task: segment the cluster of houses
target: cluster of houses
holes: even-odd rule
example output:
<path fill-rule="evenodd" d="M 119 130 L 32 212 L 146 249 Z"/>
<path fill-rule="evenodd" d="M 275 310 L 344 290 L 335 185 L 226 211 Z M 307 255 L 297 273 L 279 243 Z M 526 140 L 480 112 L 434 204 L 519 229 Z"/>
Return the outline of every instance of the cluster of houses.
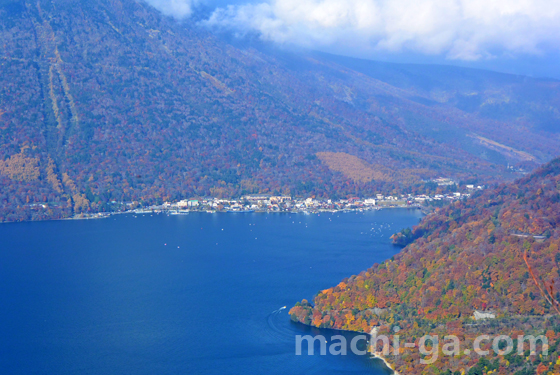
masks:
<path fill-rule="evenodd" d="M 378 194 L 374 196 L 365 198 L 355 197 L 337 200 L 325 199 L 319 199 L 314 197 L 302 198 L 262 194 L 254 195 L 248 195 L 235 199 L 226 199 L 209 197 L 185 199 L 177 202 L 166 202 L 160 205 L 142 207 L 141 202 L 123 202 L 111 201 L 113 212 L 89 213 L 81 213 L 73 218 L 98 218 L 107 217 L 113 213 L 156 213 L 160 212 L 181 215 L 194 211 L 203 212 L 274 212 L 322 212 L 378 210 L 384 208 L 420 208 L 431 203 L 440 202 L 439 204 L 469 197 L 473 191 L 484 189 L 484 186 L 462 185 L 461 192 L 456 191 L 443 194 L 423 195 L 404 194 L 398 195 L 388 195 Z M 452 184 L 457 185 L 454 181 L 444 178 L 431 180 L 441 186 L 446 186 Z M 41 203 L 32 205 L 40 207 Z"/>
<path fill-rule="evenodd" d="M 470 196 L 470 192 L 454 192 L 449 194 L 421 195 L 393 195 L 385 196 L 379 193 L 375 197 L 363 198 L 356 197 L 338 200 L 310 198 L 294 198 L 289 196 L 259 195 L 247 195 L 237 199 L 225 199 L 209 197 L 183 200 L 173 203 L 167 202 L 160 206 L 148 207 L 152 210 L 163 210 L 178 213 L 184 213 L 192 211 L 225 212 L 308 212 L 354 210 L 367 210 L 396 207 L 419 207 L 427 201 L 456 200 Z M 477 188 L 473 187 L 468 189 L 472 190 Z"/>
<path fill-rule="evenodd" d="M 481 190 L 485 186 L 463 185 L 462 192 L 449 192 L 445 194 L 423 195 L 425 194 L 415 195 L 411 194 L 391 195 L 376 194 L 375 196 L 365 198 L 355 197 L 337 200 L 325 199 L 319 199 L 314 197 L 302 198 L 262 194 L 254 195 L 248 195 L 235 199 L 226 199 L 209 197 L 185 199 L 177 202 L 166 202 L 160 205 L 144 207 L 138 202 L 120 202 L 112 201 L 111 204 L 121 206 L 112 213 L 124 213 L 128 212 L 141 213 L 147 213 L 162 212 L 170 214 L 187 214 L 194 211 L 203 212 L 301 212 L 309 213 L 314 212 L 358 211 L 373 210 L 385 208 L 420 208 L 430 203 L 452 201 L 469 197 L 476 190 Z M 111 213 L 88 214 L 84 213 L 79 215 L 79 218 L 92 218 L 107 217 Z M 433 181 L 445 186 L 450 180 L 441 178 Z"/>
<path fill-rule="evenodd" d="M 180 201 L 176 203 L 164 203 L 163 208 L 170 210 L 177 209 L 177 210 L 216 211 L 241 212 L 260 211 L 286 211 L 290 212 L 305 211 L 334 210 L 365 208 L 370 208 L 376 206 L 376 199 L 372 198 L 368 199 L 352 198 L 335 201 L 328 199 L 302 198 L 293 198 L 289 196 L 259 195 L 247 195 L 237 199 L 204 198 L 198 199 L 188 199 Z"/>

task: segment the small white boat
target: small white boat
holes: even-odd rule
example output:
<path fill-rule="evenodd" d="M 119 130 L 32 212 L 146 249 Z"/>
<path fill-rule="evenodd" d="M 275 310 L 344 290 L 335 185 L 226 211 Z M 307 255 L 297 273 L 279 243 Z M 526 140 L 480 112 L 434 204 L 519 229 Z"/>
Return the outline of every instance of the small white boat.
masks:
<path fill-rule="evenodd" d="M 172 211 L 171 210 L 170 215 L 187 215 L 190 213 L 187 211 L 179 210 L 177 211 Z"/>

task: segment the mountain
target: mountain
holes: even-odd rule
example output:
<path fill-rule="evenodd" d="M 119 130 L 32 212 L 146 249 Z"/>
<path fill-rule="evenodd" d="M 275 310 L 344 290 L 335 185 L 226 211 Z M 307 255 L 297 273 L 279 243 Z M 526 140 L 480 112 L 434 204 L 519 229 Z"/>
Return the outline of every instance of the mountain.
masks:
<path fill-rule="evenodd" d="M 558 111 L 560 82 L 556 80 L 536 79 L 475 69 L 468 69 L 452 66 L 384 63 L 325 54 L 318 54 L 318 56 L 404 90 L 413 90 L 419 97 L 412 99 L 429 106 L 446 105 L 482 118 L 504 122 L 517 122 L 526 126 L 529 131 L 545 131 L 553 133 L 560 132 Z"/>
<path fill-rule="evenodd" d="M 82 212 L 110 211 L 123 202 L 154 203 L 194 196 L 230 197 L 250 193 L 272 193 L 329 197 L 424 189 L 424 181 L 441 176 L 484 184 L 518 175 L 506 166 L 529 170 L 559 154 L 559 82 L 451 67 L 384 64 L 303 51 L 285 51 L 262 45 L 243 45 L 217 36 L 192 21 L 178 22 L 164 16 L 140 0 L 44 1 L 0 0 L 0 185 L 0 221 L 9 221 L 66 217 Z"/>
<path fill-rule="evenodd" d="M 289 311 L 293 320 L 319 327 L 368 332 L 374 327 L 388 335 L 398 325 L 402 342 L 417 342 L 425 334 L 444 336 L 454 333 L 471 349 L 474 337 L 484 334 L 494 336 L 502 334 L 517 338 L 519 334 L 546 334 L 550 345 L 549 356 L 520 356 L 516 354 L 481 359 L 475 354 L 456 357 L 442 356 L 435 365 L 439 370 L 472 374 L 488 374 L 492 371 L 505 374 L 556 373 L 560 370 L 558 339 L 560 335 L 560 291 L 555 287 L 560 281 L 560 159 L 555 159 L 532 174 L 509 184 L 503 184 L 464 201 L 454 203 L 427 216 L 408 235 L 409 243 L 396 257 L 345 280 L 336 286 L 319 292 L 311 304 L 306 301 L 298 304 Z M 413 374 L 425 373 L 427 367 L 420 364 L 417 350 L 401 352 L 401 356 L 388 358 L 400 373 Z M 474 319 L 475 311 L 494 315 L 495 319 L 480 321 Z M 403 231 L 397 238 L 410 231 Z"/>

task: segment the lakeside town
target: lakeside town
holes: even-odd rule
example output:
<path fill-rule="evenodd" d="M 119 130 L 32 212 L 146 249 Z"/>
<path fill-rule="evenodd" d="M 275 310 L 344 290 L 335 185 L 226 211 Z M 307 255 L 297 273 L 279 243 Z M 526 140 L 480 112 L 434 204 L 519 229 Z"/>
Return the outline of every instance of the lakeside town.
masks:
<path fill-rule="evenodd" d="M 444 194 L 422 195 L 405 194 L 397 195 L 389 195 L 377 194 L 372 197 L 353 197 L 335 200 L 310 197 L 305 198 L 276 195 L 260 194 L 246 195 L 236 199 L 227 199 L 208 197 L 184 199 L 177 202 L 166 202 L 162 204 L 143 207 L 139 202 L 110 202 L 117 207 L 114 212 L 108 212 L 76 215 L 73 219 L 88 219 L 108 217 L 112 214 L 134 213 L 136 214 L 163 213 L 171 215 L 185 215 L 191 212 L 205 212 L 209 213 L 226 212 L 231 213 L 274 212 L 307 213 L 377 210 L 387 208 L 406 208 L 421 209 L 427 211 L 432 207 L 442 206 L 450 202 L 467 198 L 475 191 L 484 189 L 484 186 L 466 185 L 459 191 L 448 192 Z M 434 181 L 441 186 L 456 185 L 453 180 L 441 178 Z"/>

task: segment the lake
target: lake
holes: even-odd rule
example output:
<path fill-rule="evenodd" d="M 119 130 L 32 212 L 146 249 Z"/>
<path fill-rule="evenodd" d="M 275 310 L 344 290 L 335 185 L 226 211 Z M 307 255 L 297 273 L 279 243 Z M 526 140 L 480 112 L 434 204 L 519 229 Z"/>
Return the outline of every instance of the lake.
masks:
<path fill-rule="evenodd" d="M 222 213 L 192 213 L 183 216 L 151 215 L 115 215 L 105 219 L 0 224 L 0 372 L 4 374 L 369 374 L 386 374 L 380 363 L 365 356 L 295 355 L 295 335 L 320 333 L 330 335 L 337 332 L 309 328 L 289 321 L 288 309 L 303 298 L 311 300 L 314 294 L 393 256 L 400 250 L 391 245 L 389 237 L 396 231 L 417 224 L 421 216 L 418 210 L 394 209 L 367 212 L 304 214 Z"/>

